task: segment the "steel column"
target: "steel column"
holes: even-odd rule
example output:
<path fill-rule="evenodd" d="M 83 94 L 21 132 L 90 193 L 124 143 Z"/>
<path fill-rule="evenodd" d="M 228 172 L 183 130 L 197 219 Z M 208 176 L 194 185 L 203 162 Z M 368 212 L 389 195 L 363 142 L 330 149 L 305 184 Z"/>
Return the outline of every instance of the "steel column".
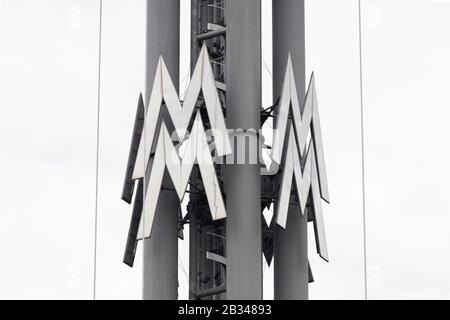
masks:
<path fill-rule="evenodd" d="M 246 164 L 244 165 L 228 165 L 226 169 L 227 215 L 226 227 L 227 277 L 226 281 L 227 299 L 252 299 L 257 300 L 262 298 L 261 197 L 261 185 L 260 168 L 258 164 Z M 226 46 L 227 124 L 229 129 L 248 129 L 259 130 L 260 126 L 261 91 L 261 4 L 260 0 L 226 0 L 227 31 Z M 254 146 L 256 150 L 246 150 L 247 153 L 259 152 L 259 146 Z"/>
<path fill-rule="evenodd" d="M 198 213 L 194 210 L 190 210 L 189 215 L 189 231 L 190 229 L 189 238 L 189 300 L 196 300 L 197 298 L 196 292 L 199 290 L 198 279 L 199 263 L 199 228 Z M 198 58 L 199 48 L 196 38 L 199 31 L 200 19 L 199 13 L 200 5 L 200 0 L 191 0 L 191 56 L 190 69 L 192 74 Z M 197 170 L 195 168 L 192 176 L 197 175 Z M 195 195 L 191 197 L 191 202 L 194 198 L 195 202 Z"/>
<path fill-rule="evenodd" d="M 144 240 L 143 285 L 143 299 L 148 300 L 176 300 L 178 296 L 178 217 L 179 201 L 176 193 L 169 191 L 162 191 L 158 203 L 151 238 Z M 146 85 L 145 100 L 147 106 L 150 96 L 159 56 L 163 56 L 174 83 L 178 88 L 179 70 L 179 40 L 180 0 L 147 0 L 147 24 L 146 47 Z M 164 177 L 163 186 L 171 186 L 170 178 Z M 150 117 L 159 115 L 146 115 Z"/>
<path fill-rule="evenodd" d="M 197 37 L 199 33 L 200 23 L 200 0 L 191 0 L 191 58 L 190 56 L 191 60 L 190 67 L 191 65 L 191 73 L 192 73 L 194 69 L 197 62 L 198 57 L 200 48 L 198 44 Z"/>
<path fill-rule="evenodd" d="M 276 300 L 308 300 L 308 257 L 307 234 L 307 215 L 301 217 L 299 206 L 291 206 L 288 215 L 287 227 L 285 231 L 277 225 L 274 235 L 274 295 Z M 298 96 L 301 103 L 305 96 L 305 27 L 304 0 L 273 0 L 273 89 L 275 101 L 280 95 L 289 53 L 291 55 Z"/>

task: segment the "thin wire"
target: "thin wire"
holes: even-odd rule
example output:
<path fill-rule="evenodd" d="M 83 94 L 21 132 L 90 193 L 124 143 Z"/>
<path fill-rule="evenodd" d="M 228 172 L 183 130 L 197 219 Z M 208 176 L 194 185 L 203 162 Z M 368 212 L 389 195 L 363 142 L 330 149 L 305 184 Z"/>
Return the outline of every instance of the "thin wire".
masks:
<path fill-rule="evenodd" d="M 262 57 L 261 56 L 262 60 L 262 64 L 265 69 L 268 73 L 272 80 L 273 80 L 273 75 L 271 71 L 266 63 L 264 58 Z"/>
<path fill-rule="evenodd" d="M 361 116 L 361 138 L 362 160 L 362 182 L 363 204 L 363 227 L 364 249 L 364 288 L 365 300 L 368 300 L 368 290 L 367 267 L 367 236 L 366 213 L 366 204 L 365 163 L 365 142 L 364 119 L 364 98 L 363 75 L 363 62 L 362 39 L 362 19 L 361 0 L 358 1 L 359 19 L 359 36 L 360 74 L 360 82 Z"/>
<path fill-rule="evenodd" d="M 98 72 L 97 113 L 97 129 L 96 164 L 95 201 L 95 206 L 94 241 L 94 261 L 93 284 L 93 300 L 96 300 L 96 293 L 97 271 L 97 254 L 98 232 L 98 201 L 99 179 L 99 164 L 100 130 L 100 117 L 101 95 L 101 68 L 102 46 L 102 32 L 103 6 L 103 2 L 104 1 L 100 0 L 99 15 L 99 39 Z"/>
<path fill-rule="evenodd" d="M 186 76 L 182 78 L 180 82 L 183 83 L 185 80 L 185 87 L 183 92 L 180 96 L 180 97 L 184 102 L 188 89 L 189 89 L 190 79 L 189 79 L 191 72 L 190 66 L 189 66 L 187 75 Z"/>
<path fill-rule="evenodd" d="M 183 263 L 180 255 L 178 255 L 178 259 L 179 261 L 178 265 L 182 270 L 184 274 L 187 281 L 189 282 L 189 277 L 184 267 L 184 264 Z"/>

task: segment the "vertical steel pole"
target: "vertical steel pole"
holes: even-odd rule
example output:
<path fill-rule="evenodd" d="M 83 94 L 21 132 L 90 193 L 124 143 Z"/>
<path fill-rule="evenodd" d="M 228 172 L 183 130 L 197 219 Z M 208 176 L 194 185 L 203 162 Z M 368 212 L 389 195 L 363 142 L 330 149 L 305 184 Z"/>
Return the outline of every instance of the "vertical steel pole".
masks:
<path fill-rule="evenodd" d="M 176 193 L 169 191 L 162 191 L 159 199 L 152 231 L 152 236 L 144 241 L 143 291 L 143 300 L 176 300 L 178 296 L 178 217 L 179 201 Z M 180 14 L 180 0 L 147 0 L 146 70 L 146 90 L 145 97 L 147 106 L 152 88 L 159 56 L 162 55 L 175 85 L 178 89 L 179 75 L 179 36 Z M 166 187 L 172 186 L 170 180 L 166 176 L 162 184 Z M 159 116 L 149 114 L 146 116 Z"/>
<path fill-rule="evenodd" d="M 190 210 L 189 215 L 189 228 L 190 232 L 189 237 L 189 300 L 196 300 L 196 293 L 198 290 L 198 281 L 199 241 L 199 228 L 198 213 L 194 210 Z M 199 13 L 200 5 L 199 0 L 191 0 L 191 64 L 190 62 L 191 75 L 194 70 L 198 58 L 199 46 L 197 42 L 196 37 L 199 31 Z M 195 200 L 195 196 L 191 196 L 191 200 Z M 191 175 L 196 175 L 196 169 Z"/>
<path fill-rule="evenodd" d="M 301 216 L 299 207 L 291 207 L 288 214 L 287 228 L 285 231 L 277 225 L 274 236 L 274 295 L 276 300 L 308 300 L 308 261 L 307 238 L 307 215 Z M 305 25 L 304 0 L 273 0 L 273 90 L 275 100 L 280 96 L 283 80 L 285 74 L 289 52 L 291 55 L 299 100 L 303 102 L 305 94 Z"/>
<path fill-rule="evenodd" d="M 192 73 L 194 69 L 197 62 L 200 47 L 196 38 L 199 32 L 200 22 L 200 0 L 191 0 L 191 65 L 191 73 Z"/>
<path fill-rule="evenodd" d="M 226 232 L 227 278 L 226 283 L 227 299 L 262 299 L 261 202 L 261 185 L 260 168 L 258 164 L 246 164 L 242 165 L 228 165 L 226 169 L 226 191 L 227 211 Z M 259 130 L 260 126 L 261 91 L 261 0 L 226 0 L 227 31 L 226 41 L 227 121 L 228 129 Z M 247 147 L 246 153 L 259 152 L 259 146 L 253 146 L 255 150 L 251 150 Z"/>

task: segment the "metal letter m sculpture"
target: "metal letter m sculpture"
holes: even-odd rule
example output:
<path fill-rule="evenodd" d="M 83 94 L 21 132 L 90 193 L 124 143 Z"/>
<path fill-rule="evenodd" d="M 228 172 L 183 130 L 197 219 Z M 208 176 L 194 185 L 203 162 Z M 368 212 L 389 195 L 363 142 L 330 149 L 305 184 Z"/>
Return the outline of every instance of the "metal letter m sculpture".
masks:
<path fill-rule="evenodd" d="M 218 134 L 215 144 L 219 157 L 231 153 L 231 146 L 226 128 L 221 105 L 217 92 L 206 47 L 203 48 L 193 75 L 183 106 L 182 107 L 162 56 L 159 62 L 148 109 L 144 131 L 144 136 L 140 143 L 132 179 L 139 179 L 144 178 L 151 152 L 155 145 L 154 140 L 158 117 L 162 102 L 164 100 L 175 127 L 175 132 L 181 141 L 187 140 L 186 148 L 183 157 L 179 158 L 179 151 L 173 146 L 173 140 L 163 122 L 156 143 L 156 150 L 145 196 L 143 211 L 144 215 L 140 225 L 139 239 L 150 238 L 156 206 L 160 191 L 163 175 L 166 167 L 176 189 L 179 199 L 183 200 L 191 172 L 194 164 L 198 163 L 203 180 L 205 185 L 213 186 L 213 189 L 205 188 L 213 220 L 226 218 L 225 207 L 217 178 L 213 161 L 201 118 L 200 113 L 194 109 L 201 89 L 203 93 L 207 110 L 213 131 Z M 196 117 L 190 134 L 187 129 L 194 112 Z"/>
<path fill-rule="evenodd" d="M 281 227 L 286 228 L 293 178 L 295 180 L 297 195 L 300 205 L 301 215 L 305 214 L 308 197 L 311 193 L 313 212 L 311 219 L 314 225 L 317 250 L 322 258 L 328 261 L 328 255 L 321 203 L 321 198 L 329 203 L 328 189 L 321 132 L 314 75 L 312 75 L 302 113 L 300 108 L 292 64 L 290 55 L 289 56 L 278 112 L 271 158 L 276 165 L 281 165 L 283 152 L 285 152 L 284 166 L 281 180 L 281 188 L 276 216 L 277 222 Z M 311 140 L 307 146 L 307 139 L 311 129 Z M 292 128 L 288 127 L 292 122 Z"/>
<path fill-rule="evenodd" d="M 145 109 L 142 96 L 139 103 L 129 161 L 122 198 L 131 204 L 135 180 L 140 180 L 139 187 L 136 197 L 125 262 L 132 266 L 137 240 L 151 237 L 152 227 L 164 174 L 166 169 L 172 181 L 180 201 L 184 198 L 193 166 L 197 164 L 203 181 L 212 219 L 217 220 L 226 218 L 226 210 L 211 151 L 204 128 L 200 111 L 196 110 L 196 105 L 201 89 L 214 139 L 216 154 L 220 157 L 231 154 L 232 150 L 219 97 L 206 47 L 203 46 L 182 106 L 163 59 L 159 59 L 154 83 L 147 110 Z M 271 157 L 273 162 L 270 170 L 262 170 L 264 175 L 275 175 L 281 167 L 281 185 L 278 197 L 276 221 L 281 227 L 286 228 L 287 219 L 292 190 L 292 182 L 294 181 L 301 214 L 305 215 L 308 211 L 308 217 L 314 224 L 317 251 L 322 258 L 328 261 L 328 254 L 321 203 L 321 199 L 329 202 L 328 189 L 315 84 L 313 74 L 307 92 L 303 109 L 301 109 L 297 94 L 291 58 L 289 57 L 278 110 Z M 159 121 L 163 102 L 166 105 L 171 124 Z M 167 126 L 173 125 L 175 129 L 173 137 L 169 133 Z M 305 209 L 309 202 L 310 211 Z M 174 141 L 179 141 L 178 145 L 174 146 Z"/>

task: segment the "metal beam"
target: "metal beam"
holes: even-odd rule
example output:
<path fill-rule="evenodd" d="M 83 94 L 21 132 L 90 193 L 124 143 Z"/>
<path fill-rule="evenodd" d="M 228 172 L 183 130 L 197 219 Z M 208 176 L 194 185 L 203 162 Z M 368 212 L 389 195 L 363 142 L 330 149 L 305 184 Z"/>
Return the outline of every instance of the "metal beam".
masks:
<path fill-rule="evenodd" d="M 198 57 L 199 53 L 200 47 L 196 39 L 199 32 L 200 26 L 200 0 L 191 0 L 191 58 L 190 69 L 192 74 L 193 71 L 197 62 Z"/>
<path fill-rule="evenodd" d="M 196 293 L 199 289 L 199 222 L 199 212 L 195 209 L 191 208 L 189 211 L 189 299 L 193 300 L 197 299 Z M 191 76 L 195 68 L 199 54 L 200 48 L 196 38 L 200 28 L 200 0 L 191 0 L 191 62 L 190 64 Z M 193 179 L 199 175 L 195 167 L 194 171 L 191 175 L 191 181 L 197 181 Z M 197 195 L 191 193 L 190 197 L 190 201 L 195 203 Z"/>
<path fill-rule="evenodd" d="M 204 290 L 197 293 L 196 294 L 196 299 L 201 299 L 211 297 L 215 295 L 221 294 L 226 292 L 226 287 L 224 286 L 219 286 L 221 287 L 217 287 L 209 289 Z"/>
<path fill-rule="evenodd" d="M 210 31 L 200 34 L 199 33 L 196 37 L 196 40 L 200 42 L 206 40 L 226 35 L 226 28 L 221 28 L 221 29 Z"/>
<path fill-rule="evenodd" d="M 288 213 L 287 226 L 285 230 L 276 225 L 274 236 L 274 296 L 276 300 L 308 300 L 308 285 L 309 279 L 307 235 L 307 215 L 301 216 L 299 206 L 291 206 Z M 273 89 L 275 101 L 281 94 L 281 90 L 289 54 L 291 54 L 292 62 L 299 101 L 303 101 L 305 96 L 305 55 L 304 0 L 273 0 Z"/>
<path fill-rule="evenodd" d="M 208 259 L 215 262 L 219 263 L 225 266 L 226 266 L 226 258 L 222 256 L 211 252 L 207 252 L 206 255 L 207 259 Z"/>
<path fill-rule="evenodd" d="M 256 164 L 245 164 L 243 165 L 228 165 L 226 172 L 227 214 L 226 228 L 227 288 L 227 300 L 257 300 L 262 299 L 262 259 L 261 216 L 261 186 L 260 167 Z M 226 43 L 226 52 L 227 120 L 229 129 L 260 130 L 261 84 L 261 0 L 227 0 L 226 5 L 227 32 Z M 247 145 L 246 153 L 255 154 L 261 150 L 249 150 Z"/>
<path fill-rule="evenodd" d="M 198 212 L 195 212 L 195 209 L 189 211 L 189 300 L 196 300 L 196 295 L 195 293 L 198 289 L 198 274 L 199 270 L 198 266 L 199 258 L 199 229 Z"/>
<path fill-rule="evenodd" d="M 151 238 L 144 240 L 143 285 L 143 299 L 148 300 L 176 300 L 178 296 L 178 219 L 179 200 L 175 192 L 167 191 L 161 191 L 156 211 Z M 179 71 L 179 32 L 180 10 L 180 0 L 147 0 L 147 24 L 146 47 L 146 85 L 145 100 L 148 105 L 159 56 L 162 55 L 166 63 L 171 76 L 174 80 L 175 86 L 178 87 Z M 172 187 L 169 179 L 164 177 L 163 187 Z"/>

